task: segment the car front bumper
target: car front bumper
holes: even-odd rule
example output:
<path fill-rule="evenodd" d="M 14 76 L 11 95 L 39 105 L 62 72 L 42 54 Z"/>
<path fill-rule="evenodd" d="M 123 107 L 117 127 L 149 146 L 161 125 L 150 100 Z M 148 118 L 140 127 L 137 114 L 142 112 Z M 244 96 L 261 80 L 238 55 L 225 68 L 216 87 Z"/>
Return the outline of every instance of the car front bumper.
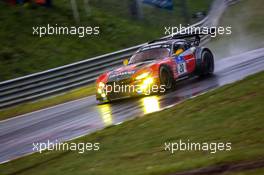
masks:
<path fill-rule="evenodd" d="M 134 82 L 128 81 L 127 80 L 128 83 L 124 84 L 126 83 L 114 82 L 109 82 L 105 84 L 114 87 L 119 86 L 120 88 L 112 88 L 112 90 L 108 92 L 104 91 L 104 93 L 98 93 L 98 89 L 96 95 L 96 100 L 102 102 L 107 102 L 119 99 L 134 97 L 144 95 L 149 95 L 156 92 L 153 92 L 152 90 L 154 85 L 158 88 L 160 83 L 158 78 L 155 78 L 151 77 L 151 79 L 146 79 L 138 81 L 132 81 Z M 123 86 L 123 88 L 120 87 L 122 84 Z M 125 87 L 126 85 L 126 88 L 124 88 Z"/>

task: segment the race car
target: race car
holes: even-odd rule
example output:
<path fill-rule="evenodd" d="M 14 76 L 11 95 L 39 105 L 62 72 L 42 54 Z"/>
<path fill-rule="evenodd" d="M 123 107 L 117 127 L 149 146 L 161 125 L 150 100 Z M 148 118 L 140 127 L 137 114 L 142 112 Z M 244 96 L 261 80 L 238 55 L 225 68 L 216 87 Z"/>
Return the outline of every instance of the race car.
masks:
<path fill-rule="evenodd" d="M 200 34 L 186 34 L 184 35 L 175 35 L 168 38 L 165 38 L 152 41 L 138 49 L 130 58 L 123 61 L 123 66 L 113 70 L 104 73 L 97 78 L 96 83 L 96 99 L 101 103 L 110 102 L 114 100 L 143 95 L 149 95 L 155 93 L 163 93 L 169 90 L 176 88 L 176 81 L 184 79 L 193 76 L 208 76 L 214 73 L 214 56 L 210 49 L 199 46 L 200 42 Z"/>

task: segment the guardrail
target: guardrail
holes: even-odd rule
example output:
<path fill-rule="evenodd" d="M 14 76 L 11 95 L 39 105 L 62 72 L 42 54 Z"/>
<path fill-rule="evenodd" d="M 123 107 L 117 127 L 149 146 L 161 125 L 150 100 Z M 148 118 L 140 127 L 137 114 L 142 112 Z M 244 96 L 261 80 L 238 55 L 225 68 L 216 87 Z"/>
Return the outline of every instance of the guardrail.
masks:
<path fill-rule="evenodd" d="M 71 64 L 56 68 L 41 72 L 18 78 L 6 81 L 0 83 L 0 108 L 8 107 L 19 104 L 24 102 L 31 101 L 41 98 L 60 93 L 79 87 L 86 85 L 95 81 L 98 76 L 102 73 L 106 71 L 110 68 L 114 68 L 122 64 L 122 59 L 129 57 L 138 49 L 147 43 L 145 43 L 135 46 L 115 52 L 95 57 Z M 226 7 L 238 1 L 236 0 L 215 0 L 212 5 L 208 15 L 204 19 L 199 22 L 192 25 L 192 27 L 209 26 L 216 26 L 220 17 L 226 8 Z M 206 36 L 202 38 L 202 44 L 206 43 L 210 38 Z"/>

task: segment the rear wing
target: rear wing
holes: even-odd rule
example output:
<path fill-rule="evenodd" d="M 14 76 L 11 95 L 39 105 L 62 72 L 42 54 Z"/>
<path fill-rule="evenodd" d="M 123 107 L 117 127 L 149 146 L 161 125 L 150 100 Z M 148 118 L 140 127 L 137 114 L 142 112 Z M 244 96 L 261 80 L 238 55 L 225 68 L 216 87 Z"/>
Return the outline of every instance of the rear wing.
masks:
<path fill-rule="evenodd" d="M 185 39 L 191 43 L 198 46 L 200 44 L 201 38 L 202 36 L 209 35 L 213 34 L 215 31 L 216 30 L 211 30 L 210 32 L 209 30 L 207 34 L 203 33 L 196 32 L 183 34 L 177 34 L 166 37 L 165 37 L 158 39 L 148 42 L 148 44 L 154 43 L 156 42 L 169 40 L 176 39 Z"/>

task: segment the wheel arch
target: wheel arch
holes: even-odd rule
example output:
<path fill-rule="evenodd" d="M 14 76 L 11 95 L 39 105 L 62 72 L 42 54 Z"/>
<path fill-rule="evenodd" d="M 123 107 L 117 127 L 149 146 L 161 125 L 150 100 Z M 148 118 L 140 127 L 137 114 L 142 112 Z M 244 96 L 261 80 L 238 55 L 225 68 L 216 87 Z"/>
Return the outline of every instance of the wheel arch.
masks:
<path fill-rule="evenodd" d="M 212 52 L 209 48 L 205 47 L 197 47 L 195 52 L 196 62 L 196 66 L 195 70 L 196 74 L 200 74 L 202 70 L 202 60 L 203 62 L 202 58 L 202 54 L 204 51 L 208 51 L 212 56 L 213 60 L 214 58 L 214 56 Z"/>
<path fill-rule="evenodd" d="M 175 89 L 176 85 L 175 84 L 175 77 L 173 72 L 172 67 L 171 67 L 167 64 L 161 64 L 159 68 L 159 81 L 161 84 L 160 75 L 160 71 L 162 67 L 163 67 L 168 70 L 171 77 L 171 87 L 168 89 Z"/>
<path fill-rule="evenodd" d="M 159 73 L 161 68 L 161 67 L 165 67 L 167 70 L 168 68 L 168 70 L 171 74 L 174 80 L 175 78 L 172 68 L 168 65 L 163 63 L 164 64 L 160 64 L 158 71 L 159 69 Z"/>

